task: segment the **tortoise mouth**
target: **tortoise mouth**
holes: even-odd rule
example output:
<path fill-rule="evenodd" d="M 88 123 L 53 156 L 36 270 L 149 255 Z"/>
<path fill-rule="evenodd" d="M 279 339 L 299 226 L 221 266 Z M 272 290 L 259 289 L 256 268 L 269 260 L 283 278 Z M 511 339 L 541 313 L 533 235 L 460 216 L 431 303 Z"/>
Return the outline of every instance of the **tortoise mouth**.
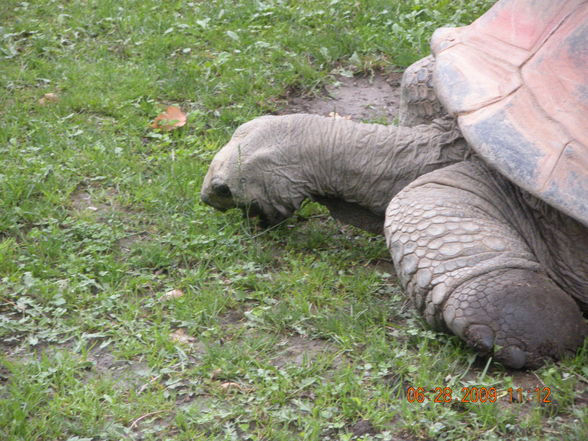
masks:
<path fill-rule="evenodd" d="M 231 198 L 219 198 L 217 195 L 208 193 L 209 192 L 202 191 L 200 195 L 201 200 L 203 203 L 212 207 L 219 211 L 224 212 L 231 208 L 235 208 L 235 205 Z"/>
<path fill-rule="evenodd" d="M 244 218 L 257 218 L 259 225 L 263 228 L 268 228 L 277 224 L 283 221 L 286 217 L 277 212 L 268 213 L 266 210 L 264 210 L 260 203 L 256 201 L 252 201 L 245 204 L 238 204 L 237 207 L 242 210 Z"/>
<path fill-rule="evenodd" d="M 245 202 L 237 200 L 232 193 L 227 190 L 217 188 L 218 186 L 203 188 L 200 195 L 202 202 L 222 212 L 224 212 L 230 209 L 237 208 L 241 210 L 245 219 L 257 218 L 259 226 L 263 228 L 267 228 L 275 225 L 281 222 L 288 217 L 276 210 L 270 205 L 261 204 L 259 201 L 255 200 Z"/>
<path fill-rule="evenodd" d="M 248 203 L 241 203 L 236 206 L 242 211 L 244 216 L 248 218 L 252 218 L 256 217 L 265 216 L 260 204 L 255 201 Z"/>
<path fill-rule="evenodd" d="M 243 212 L 243 217 L 248 219 L 257 218 L 260 226 L 264 228 L 271 226 L 271 223 L 269 217 L 263 210 L 261 206 L 258 202 L 254 201 L 246 204 L 239 204 L 237 207 Z"/>

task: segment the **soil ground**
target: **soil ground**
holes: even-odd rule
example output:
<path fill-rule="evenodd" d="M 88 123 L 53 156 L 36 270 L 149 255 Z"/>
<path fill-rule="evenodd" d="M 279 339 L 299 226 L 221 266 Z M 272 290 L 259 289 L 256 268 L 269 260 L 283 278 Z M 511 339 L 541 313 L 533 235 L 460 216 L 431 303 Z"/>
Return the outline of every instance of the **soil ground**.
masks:
<path fill-rule="evenodd" d="M 391 122 L 397 117 L 400 99 L 400 82 L 402 74 L 397 72 L 387 73 L 377 72 L 371 76 L 351 77 L 338 76 L 333 84 L 327 87 L 323 95 L 311 97 L 290 97 L 287 104 L 279 114 L 300 113 L 308 113 L 329 116 L 336 114 L 358 121 L 381 122 Z"/>

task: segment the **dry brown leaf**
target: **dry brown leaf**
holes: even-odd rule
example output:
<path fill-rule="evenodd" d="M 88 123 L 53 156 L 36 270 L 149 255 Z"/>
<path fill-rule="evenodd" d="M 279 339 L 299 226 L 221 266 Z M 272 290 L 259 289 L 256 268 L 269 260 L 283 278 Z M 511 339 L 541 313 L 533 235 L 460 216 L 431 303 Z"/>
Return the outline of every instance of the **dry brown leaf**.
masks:
<path fill-rule="evenodd" d="M 184 329 L 180 328 L 179 328 L 170 335 L 171 340 L 178 343 L 183 343 L 187 344 L 192 343 L 196 341 L 196 338 L 193 337 L 188 335 Z"/>
<path fill-rule="evenodd" d="M 186 124 L 187 118 L 186 114 L 177 106 L 168 106 L 166 111 L 157 116 L 153 122 L 152 121 L 151 127 L 165 131 L 170 131 L 183 126 Z"/>
<path fill-rule="evenodd" d="M 170 299 L 179 298 L 183 296 L 184 294 L 182 290 L 178 289 L 174 289 L 167 292 L 163 295 L 161 297 L 162 300 L 166 300 Z"/>
<path fill-rule="evenodd" d="M 47 93 L 43 95 L 43 97 L 39 99 L 38 103 L 41 105 L 45 105 L 49 103 L 56 102 L 59 100 L 59 96 L 57 94 L 53 93 Z"/>

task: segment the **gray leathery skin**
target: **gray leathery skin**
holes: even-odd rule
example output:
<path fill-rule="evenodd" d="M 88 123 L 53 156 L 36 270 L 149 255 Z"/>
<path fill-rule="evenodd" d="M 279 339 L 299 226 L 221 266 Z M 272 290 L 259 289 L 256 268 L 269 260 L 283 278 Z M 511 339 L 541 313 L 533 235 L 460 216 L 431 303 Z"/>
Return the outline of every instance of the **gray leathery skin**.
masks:
<path fill-rule="evenodd" d="M 215 156 L 205 177 L 201 192 L 203 201 L 221 210 L 235 207 L 250 208 L 270 224 L 274 224 L 291 215 L 305 199 L 311 198 L 327 206 L 335 218 L 374 232 L 381 232 L 386 208 L 391 198 L 400 190 L 419 176 L 462 160 L 466 156 L 468 149 L 453 119 L 444 117 L 429 124 L 411 128 L 359 123 L 340 118 L 330 118 L 313 115 L 296 114 L 281 116 L 266 116 L 255 119 L 239 127 L 230 141 Z"/>
<path fill-rule="evenodd" d="M 399 125 L 404 126 L 413 126 L 430 122 L 447 114 L 446 110 L 438 99 L 433 86 L 434 58 L 430 55 L 414 63 L 406 69 L 403 75 L 401 83 L 401 97 L 399 109 Z"/>

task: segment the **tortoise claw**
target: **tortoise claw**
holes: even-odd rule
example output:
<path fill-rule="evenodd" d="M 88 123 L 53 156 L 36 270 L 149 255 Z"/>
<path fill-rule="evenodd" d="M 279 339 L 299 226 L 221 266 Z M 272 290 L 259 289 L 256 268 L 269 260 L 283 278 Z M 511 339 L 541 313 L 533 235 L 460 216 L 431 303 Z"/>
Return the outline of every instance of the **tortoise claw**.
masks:
<path fill-rule="evenodd" d="M 489 326 L 477 324 L 474 324 L 469 327 L 466 332 L 466 339 L 469 344 L 473 347 L 479 351 L 483 353 L 487 353 L 491 351 L 494 345 L 495 335 L 493 330 Z"/>
<path fill-rule="evenodd" d="M 526 353 L 520 348 L 517 346 L 514 345 L 503 348 L 497 352 L 496 357 L 501 362 L 508 367 L 516 369 L 520 369 L 526 365 L 527 359 Z"/>

